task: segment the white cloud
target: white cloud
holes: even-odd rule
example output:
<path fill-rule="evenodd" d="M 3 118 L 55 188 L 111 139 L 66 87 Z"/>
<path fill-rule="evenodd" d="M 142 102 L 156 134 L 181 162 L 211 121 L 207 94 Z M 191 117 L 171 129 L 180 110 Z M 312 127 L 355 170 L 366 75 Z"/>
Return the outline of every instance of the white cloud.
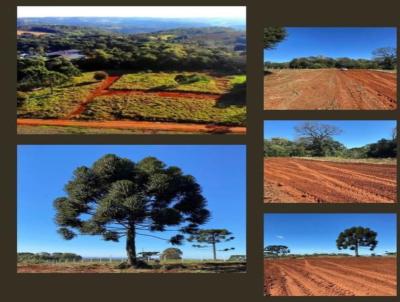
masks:
<path fill-rule="evenodd" d="M 276 235 L 276 238 L 280 239 L 284 239 L 284 236 L 280 235 Z"/>
<path fill-rule="evenodd" d="M 169 18 L 215 18 L 238 19 L 246 20 L 246 6 L 17 6 L 17 14 L 18 18 L 27 17 L 146 17 Z"/>

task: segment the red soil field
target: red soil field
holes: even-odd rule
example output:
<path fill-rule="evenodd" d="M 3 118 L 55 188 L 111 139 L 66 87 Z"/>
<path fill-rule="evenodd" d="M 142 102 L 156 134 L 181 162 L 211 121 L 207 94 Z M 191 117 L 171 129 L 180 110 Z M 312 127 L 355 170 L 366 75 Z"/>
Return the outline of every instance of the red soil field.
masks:
<path fill-rule="evenodd" d="M 396 73 L 372 70 L 346 70 L 344 71 L 336 69 L 304 69 L 298 70 L 286 69 L 274 71 L 270 74 L 266 75 L 264 79 L 264 109 L 283 110 L 287 109 L 302 110 L 328 110 L 332 109 L 359 110 L 393 110 L 397 108 L 396 97 Z"/>
<path fill-rule="evenodd" d="M 108 76 L 101 84 L 100 86 L 89 94 L 84 101 L 79 104 L 76 108 L 63 119 L 17 119 L 17 125 L 24 126 L 63 126 L 86 127 L 99 128 L 122 129 L 131 129 L 157 131 L 188 132 L 192 133 L 235 134 L 246 134 L 246 127 L 234 127 L 204 124 L 175 123 L 171 122 L 154 122 L 132 121 L 79 121 L 73 119 L 80 115 L 85 109 L 87 104 L 92 101 L 97 97 L 107 95 L 125 95 L 129 94 L 144 95 L 166 97 L 187 98 L 206 99 L 217 99 L 222 96 L 218 94 L 214 94 L 191 92 L 186 92 L 152 91 L 152 92 L 137 90 L 115 90 L 109 89 L 112 84 L 118 80 L 121 76 Z M 219 85 L 227 85 L 224 80 L 220 80 Z"/>
<path fill-rule="evenodd" d="M 396 296 L 397 285 L 396 258 L 380 257 L 348 257 L 344 258 L 334 257 L 309 257 L 301 259 L 264 259 L 264 293 L 268 296 Z"/>
<path fill-rule="evenodd" d="M 396 179 L 397 177 L 397 165 L 385 164 L 349 163 L 343 163 L 302 159 L 283 157 L 275 157 L 264 159 L 264 202 L 276 202 L 283 203 L 288 202 L 299 203 L 303 202 L 316 203 L 343 203 L 347 202 L 360 203 L 392 203 L 396 201 L 397 195 Z"/>

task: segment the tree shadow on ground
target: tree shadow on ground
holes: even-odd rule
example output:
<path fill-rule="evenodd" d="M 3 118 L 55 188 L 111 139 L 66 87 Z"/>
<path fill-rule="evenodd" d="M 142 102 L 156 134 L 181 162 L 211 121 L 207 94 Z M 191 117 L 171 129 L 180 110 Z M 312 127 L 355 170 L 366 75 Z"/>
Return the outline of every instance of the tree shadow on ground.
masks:
<path fill-rule="evenodd" d="M 235 106 L 242 107 L 246 106 L 246 82 L 238 84 L 235 84 L 228 93 L 221 95 L 216 101 L 215 107 L 222 108 L 226 108 L 231 106 Z"/>

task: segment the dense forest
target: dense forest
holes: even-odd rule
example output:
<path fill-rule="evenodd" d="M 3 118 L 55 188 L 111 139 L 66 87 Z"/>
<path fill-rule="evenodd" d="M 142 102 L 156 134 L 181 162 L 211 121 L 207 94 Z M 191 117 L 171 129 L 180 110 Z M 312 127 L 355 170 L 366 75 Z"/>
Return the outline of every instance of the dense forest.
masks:
<path fill-rule="evenodd" d="M 245 32 L 230 28 L 220 27 L 182 28 L 164 30 L 150 33 L 130 34 L 123 34 L 96 28 L 76 26 L 35 24 L 37 25 L 20 25 L 17 29 L 24 32 L 18 35 L 17 44 L 18 83 L 20 90 L 28 90 L 36 87 L 49 86 L 65 82 L 68 78 L 84 71 L 107 70 L 156 71 L 181 70 L 194 71 L 211 70 L 217 73 L 244 73 L 246 61 L 246 43 Z M 71 60 L 59 56 L 54 58 L 49 53 L 73 50 L 79 52 L 79 58 Z M 29 32 L 41 32 L 40 36 Z"/>

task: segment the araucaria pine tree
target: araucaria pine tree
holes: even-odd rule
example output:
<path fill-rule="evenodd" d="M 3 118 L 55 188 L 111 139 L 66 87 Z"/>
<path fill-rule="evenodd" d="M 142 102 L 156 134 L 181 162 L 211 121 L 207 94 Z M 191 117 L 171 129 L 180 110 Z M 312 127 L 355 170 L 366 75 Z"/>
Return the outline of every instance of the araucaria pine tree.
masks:
<path fill-rule="evenodd" d="M 54 202 L 56 213 L 55 221 L 59 227 L 58 231 L 67 241 L 78 235 L 100 235 L 105 241 L 119 241 L 122 237 L 126 237 L 126 249 L 129 265 L 135 267 L 139 265 L 136 253 L 136 237 L 141 235 L 166 240 L 175 245 L 181 244 L 185 234 L 191 234 L 209 219 L 210 214 L 206 207 L 206 201 L 201 192 L 201 188 L 193 176 L 184 174 L 180 168 L 173 166 L 168 167 L 161 161 L 153 157 L 148 157 L 136 163 L 126 158 L 122 158 L 112 154 L 108 154 L 100 158 L 90 167 L 82 166 L 75 169 L 73 177 L 65 186 L 66 197 L 57 198 Z M 169 227 L 174 227 L 175 235 L 168 238 L 161 238 L 152 234 L 154 232 L 163 232 L 169 230 Z"/>
<path fill-rule="evenodd" d="M 193 247 L 200 248 L 204 248 L 210 246 L 212 247 L 213 255 L 213 259 L 216 260 L 217 258 L 217 251 L 216 247 L 218 243 L 227 242 L 232 240 L 235 238 L 232 236 L 232 233 L 225 229 L 204 229 L 198 231 L 191 235 L 188 239 L 189 242 L 196 242 L 201 243 L 193 245 Z M 232 246 L 231 248 L 225 248 L 218 251 L 224 251 L 235 250 Z"/>
<path fill-rule="evenodd" d="M 359 227 L 353 227 L 348 229 L 347 229 L 340 233 L 336 241 L 337 247 L 339 250 L 348 248 L 355 251 L 355 256 L 358 257 L 359 255 L 359 247 L 368 247 L 372 251 L 374 250 L 378 243 L 377 239 L 376 241 L 377 233 L 369 228 Z"/>

